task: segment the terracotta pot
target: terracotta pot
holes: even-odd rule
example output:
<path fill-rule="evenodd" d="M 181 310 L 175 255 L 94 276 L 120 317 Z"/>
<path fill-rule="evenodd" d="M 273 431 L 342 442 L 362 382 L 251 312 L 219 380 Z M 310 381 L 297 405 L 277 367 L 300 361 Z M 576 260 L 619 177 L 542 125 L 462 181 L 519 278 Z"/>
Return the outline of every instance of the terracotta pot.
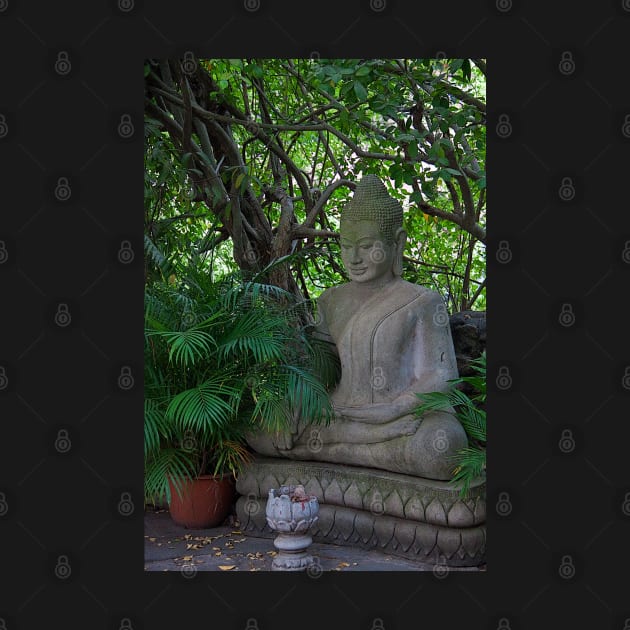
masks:
<path fill-rule="evenodd" d="M 170 480 L 171 500 L 169 507 L 171 518 L 176 524 L 189 529 L 199 529 L 217 526 L 223 522 L 230 511 L 235 495 L 235 487 L 233 479 L 228 476 L 222 478 L 209 475 L 203 475 L 195 479 L 182 482 L 182 495 L 181 499 Z"/>

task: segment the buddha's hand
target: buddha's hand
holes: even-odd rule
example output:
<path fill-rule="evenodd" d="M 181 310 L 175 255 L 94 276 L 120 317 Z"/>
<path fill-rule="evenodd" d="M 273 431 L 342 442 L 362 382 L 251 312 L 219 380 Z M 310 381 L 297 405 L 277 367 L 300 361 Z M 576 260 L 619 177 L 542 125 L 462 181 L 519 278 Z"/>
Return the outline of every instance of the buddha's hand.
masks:
<path fill-rule="evenodd" d="M 418 402 L 415 396 L 404 395 L 391 402 L 375 403 L 354 407 L 335 406 L 334 408 L 337 416 L 349 419 L 355 421 L 370 424 L 382 424 L 390 422 L 411 414 L 413 407 L 417 406 Z"/>
<path fill-rule="evenodd" d="M 409 414 L 383 425 L 383 429 L 387 431 L 388 439 L 393 439 L 399 437 L 414 435 L 416 432 L 422 420 L 411 414 Z"/>
<path fill-rule="evenodd" d="M 292 433 L 288 431 L 274 433 L 272 437 L 272 442 L 275 448 L 279 450 L 289 450 L 293 448 L 293 437 Z"/>

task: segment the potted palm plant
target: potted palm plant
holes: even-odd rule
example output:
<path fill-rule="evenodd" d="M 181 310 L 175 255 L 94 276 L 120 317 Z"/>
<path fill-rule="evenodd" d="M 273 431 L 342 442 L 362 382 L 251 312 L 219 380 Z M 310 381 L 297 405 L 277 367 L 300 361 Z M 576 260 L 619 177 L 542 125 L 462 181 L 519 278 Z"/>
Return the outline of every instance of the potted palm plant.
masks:
<path fill-rule="evenodd" d="M 174 522 L 189 528 L 211 527 L 223 521 L 230 509 L 234 496 L 234 478 L 251 457 L 245 441 L 246 432 L 262 427 L 271 430 L 286 430 L 295 412 L 326 422 L 332 415 L 326 387 L 328 379 L 334 378 L 334 369 L 324 347 L 309 339 L 300 323 L 299 312 L 304 306 L 279 288 L 252 281 L 245 282 L 232 275 L 216 283 L 205 273 L 189 268 L 168 282 L 154 282 L 145 288 L 145 500 L 152 503 L 165 496 Z"/>

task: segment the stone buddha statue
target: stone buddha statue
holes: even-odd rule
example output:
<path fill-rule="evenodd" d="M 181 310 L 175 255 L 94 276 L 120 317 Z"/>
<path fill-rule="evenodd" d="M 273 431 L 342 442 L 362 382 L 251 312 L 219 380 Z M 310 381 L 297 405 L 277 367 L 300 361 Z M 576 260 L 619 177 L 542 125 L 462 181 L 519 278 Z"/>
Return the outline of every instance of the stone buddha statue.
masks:
<path fill-rule="evenodd" d="M 258 433 L 247 438 L 250 446 L 260 454 L 293 459 L 322 461 L 381 469 L 437 480 L 449 480 L 452 476 L 452 455 L 468 445 L 464 428 L 453 415 L 445 412 L 430 412 L 417 419 L 412 411 L 421 402 L 416 394 L 449 389 L 448 381 L 458 375 L 448 316 L 441 296 L 435 292 L 402 279 L 402 257 L 407 235 L 402 226 L 403 209 L 399 202 L 391 197 L 378 177 L 367 174 L 358 184 L 352 199 L 342 210 L 340 225 L 341 256 L 351 282 L 326 289 L 318 299 L 318 317 L 314 335 L 335 345 L 340 360 L 341 376 L 331 396 L 335 417 L 328 426 L 309 423 L 309 418 L 299 418 L 290 432 L 279 434 Z"/>

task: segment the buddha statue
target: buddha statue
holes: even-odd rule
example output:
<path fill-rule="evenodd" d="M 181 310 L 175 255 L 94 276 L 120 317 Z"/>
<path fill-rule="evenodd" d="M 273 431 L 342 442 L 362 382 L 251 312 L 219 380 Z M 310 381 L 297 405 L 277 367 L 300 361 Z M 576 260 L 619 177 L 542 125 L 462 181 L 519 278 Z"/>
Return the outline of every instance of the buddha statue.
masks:
<path fill-rule="evenodd" d="M 326 289 L 317 300 L 318 314 L 314 335 L 333 344 L 339 356 L 341 371 L 340 380 L 330 394 L 335 417 L 327 426 L 309 422 L 309 418 L 297 418 L 291 430 L 280 434 L 256 433 L 248 438 L 249 445 L 260 454 L 300 460 L 320 461 L 374 468 L 438 480 L 450 480 L 453 470 L 452 455 L 468 445 L 465 431 L 454 415 L 446 412 L 430 412 L 419 418 L 412 412 L 420 403 L 417 393 L 447 390 L 451 386 L 447 381 L 458 375 L 449 321 L 444 302 L 438 293 L 402 279 L 402 257 L 407 235 L 402 226 L 403 210 L 401 204 L 389 195 L 383 183 L 374 175 L 366 175 L 358 184 L 351 200 L 342 210 L 340 222 L 341 256 L 351 282 Z"/>

